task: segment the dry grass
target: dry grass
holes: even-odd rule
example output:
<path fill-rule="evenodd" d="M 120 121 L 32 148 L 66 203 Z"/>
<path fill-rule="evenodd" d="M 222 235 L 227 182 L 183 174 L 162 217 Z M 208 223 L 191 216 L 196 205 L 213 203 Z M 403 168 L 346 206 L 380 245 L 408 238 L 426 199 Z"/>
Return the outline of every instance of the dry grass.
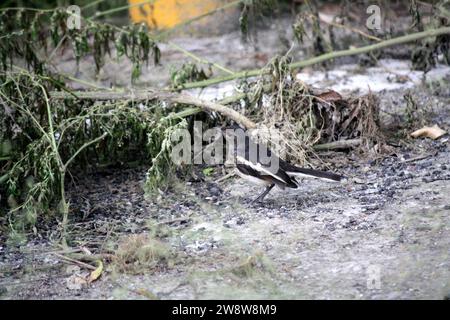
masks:
<path fill-rule="evenodd" d="M 304 83 L 294 80 L 292 75 L 285 75 L 281 80 L 277 80 L 273 86 L 272 93 L 268 95 L 260 95 L 257 102 L 250 112 L 257 118 L 260 125 L 252 135 L 258 141 L 266 142 L 277 153 L 284 158 L 299 164 L 305 164 L 308 153 L 312 152 L 312 148 L 315 144 L 332 142 L 344 139 L 361 138 L 363 142 L 359 148 L 362 153 L 375 151 L 382 152 L 385 139 L 381 129 L 379 117 L 380 110 L 378 97 L 371 93 L 358 97 L 343 98 L 340 94 L 332 90 L 322 91 L 308 87 Z M 263 86 L 261 82 L 256 86 Z"/>
<path fill-rule="evenodd" d="M 257 274 L 266 273 L 272 273 L 273 269 L 268 260 L 261 251 L 256 253 L 248 257 L 242 262 L 236 266 L 230 269 L 231 273 L 239 277 L 248 278 L 253 276 Z"/>
<path fill-rule="evenodd" d="M 146 234 L 125 236 L 119 244 L 115 254 L 114 263 L 116 271 L 121 272 L 135 274 L 139 274 L 151 272 L 156 272 L 171 267 L 173 264 L 175 256 L 170 247 L 162 242 L 152 238 Z"/>

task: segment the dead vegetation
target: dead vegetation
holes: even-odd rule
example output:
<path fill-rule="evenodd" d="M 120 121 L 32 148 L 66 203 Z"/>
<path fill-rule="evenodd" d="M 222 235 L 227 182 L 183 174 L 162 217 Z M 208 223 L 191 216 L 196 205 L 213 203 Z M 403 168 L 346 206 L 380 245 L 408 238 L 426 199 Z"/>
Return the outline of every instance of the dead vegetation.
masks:
<path fill-rule="evenodd" d="M 375 152 L 375 154 L 384 152 L 385 139 L 380 120 L 380 110 L 378 97 L 371 93 L 361 96 L 344 97 L 339 93 L 332 90 L 317 90 L 300 81 L 295 79 L 295 74 L 287 69 L 286 57 L 274 61 L 269 67 L 274 68 L 272 72 L 273 78 L 263 78 L 255 83 L 250 88 L 251 93 L 245 113 L 259 124 L 255 134 L 258 139 L 270 143 L 281 154 L 295 163 L 304 164 L 308 156 L 317 145 L 328 145 L 331 149 L 333 142 L 339 148 L 346 149 L 345 141 L 351 141 L 347 148 L 353 148 L 355 139 L 359 140 L 358 148 L 361 153 Z M 266 94 L 264 88 L 272 88 Z M 282 147 L 273 144 L 281 142 Z"/>
<path fill-rule="evenodd" d="M 246 258 L 241 262 L 229 270 L 231 273 L 239 277 L 246 278 L 255 277 L 253 276 L 259 275 L 263 273 L 269 273 L 269 274 L 274 272 L 273 267 L 263 253 L 259 251 L 251 255 Z"/>
<path fill-rule="evenodd" d="M 124 237 L 119 243 L 113 259 L 113 266 L 116 271 L 121 273 L 140 274 L 145 274 L 159 272 L 173 266 L 176 257 L 171 248 L 166 244 L 146 234 L 138 234 Z"/>

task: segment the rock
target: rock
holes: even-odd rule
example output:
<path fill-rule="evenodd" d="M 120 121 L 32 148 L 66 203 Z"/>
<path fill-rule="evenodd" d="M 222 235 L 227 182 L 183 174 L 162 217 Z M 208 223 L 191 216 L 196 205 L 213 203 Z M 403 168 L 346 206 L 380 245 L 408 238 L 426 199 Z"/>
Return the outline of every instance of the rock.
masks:
<path fill-rule="evenodd" d="M 65 273 L 71 275 L 79 273 L 81 270 L 79 266 L 75 265 L 71 265 L 67 266 L 67 267 L 65 271 Z"/>
<path fill-rule="evenodd" d="M 88 283 L 86 279 L 88 279 L 85 277 L 77 274 L 73 274 L 73 275 L 67 278 L 66 281 L 66 285 L 69 290 L 79 290 L 83 289 L 84 286 L 87 286 Z"/>

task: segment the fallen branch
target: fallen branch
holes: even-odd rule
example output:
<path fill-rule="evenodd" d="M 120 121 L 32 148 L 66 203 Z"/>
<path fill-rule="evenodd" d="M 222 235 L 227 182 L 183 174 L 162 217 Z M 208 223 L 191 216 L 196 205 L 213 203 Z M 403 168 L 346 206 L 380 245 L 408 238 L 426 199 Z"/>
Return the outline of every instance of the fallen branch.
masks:
<path fill-rule="evenodd" d="M 441 28 L 428 30 L 382 41 L 374 44 L 362 47 L 345 50 L 331 52 L 315 57 L 290 64 L 289 67 L 292 70 L 320 63 L 326 61 L 341 57 L 362 54 L 388 47 L 413 42 L 425 38 L 446 34 L 450 34 L 450 27 L 443 27 Z M 243 71 L 230 75 L 210 79 L 202 81 L 188 83 L 180 86 L 178 89 L 187 89 L 207 87 L 208 86 L 238 79 L 253 77 L 267 74 L 271 71 L 262 69 L 255 69 L 253 70 L 249 70 Z"/>
<path fill-rule="evenodd" d="M 94 254 L 90 255 L 82 253 L 72 253 L 74 254 L 70 254 L 70 258 L 80 261 L 84 261 L 95 262 L 101 260 L 101 261 L 105 260 L 106 261 L 110 261 L 114 260 L 115 256 L 112 254 L 103 253 L 101 254 Z"/>
<path fill-rule="evenodd" d="M 53 91 L 50 95 L 52 99 L 64 99 L 72 97 L 74 95 L 81 100 L 93 100 L 97 101 L 114 100 L 146 101 L 153 100 L 159 100 L 171 103 L 195 106 L 207 111 L 218 112 L 231 119 L 248 129 L 256 128 L 256 124 L 252 121 L 238 112 L 228 107 L 221 104 L 200 99 L 184 93 L 176 93 L 164 91 L 146 90 L 140 91 L 109 92 L 105 91 L 88 91 L 84 92 L 76 91 L 69 94 L 65 92 L 59 92 Z"/>
<path fill-rule="evenodd" d="M 342 140 L 334 142 L 316 145 L 312 148 L 316 151 L 330 150 L 347 149 L 356 147 L 360 145 L 362 141 L 360 140 L 362 139 L 352 139 L 348 140 Z"/>
<path fill-rule="evenodd" d="M 231 171 L 233 172 L 229 173 L 226 175 L 220 178 L 215 182 L 218 183 L 219 183 L 228 179 L 236 175 L 236 172 L 235 171 Z"/>
<path fill-rule="evenodd" d="M 176 114 L 177 117 L 183 117 L 192 115 L 204 110 L 209 111 L 218 112 L 240 124 L 244 127 L 248 129 L 256 128 L 256 124 L 252 121 L 238 112 L 222 104 L 199 99 L 190 95 L 181 93 L 175 93 L 164 91 L 157 92 L 154 90 L 141 90 L 139 91 L 113 92 L 103 91 L 75 91 L 70 94 L 63 92 L 51 92 L 51 98 L 56 99 L 63 99 L 75 96 L 81 100 L 94 100 L 98 101 L 113 100 L 123 100 L 138 101 L 159 100 L 174 103 L 196 106 L 198 108 L 190 108 L 182 111 Z M 313 147 L 316 151 L 344 149 L 353 148 L 361 144 L 361 139 L 353 139 L 349 140 L 345 140 L 329 143 L 317 145 Z M 229 103 L 234 102 L 240 99 L 245 98 L 245 94 L 238 94 L 238 95 L 219 101 L 222 103 Z"/>
<path fill-rule="evenodd" d="M 62 259 L 63 262 L 71 264 L 74 264 L 87 269 L 90 270 L 96 270 L 96 267 L 93 266 L 78 260 L 62 255 L 54 253 L 54 255 L 61 259 Z"/>
<path fill-rule="evenodd" d="M 173 219 L 161 221 L 157 223 L 156 222 L 156 226 L 166 225 L 170 225 L 175 223 L 179 223 L 188 222 L 192 220 L 193 219 L 188 216 L 188 217 L 184 217 Z"/>
<path fill-rule="evenodd" d="M 422 160 L 436 155 L 438 153 L 436 152 L 432 153 L 426 154 L 421 155 L 408 159 L 401 161 L 401 163 L 408 163 Z"/>

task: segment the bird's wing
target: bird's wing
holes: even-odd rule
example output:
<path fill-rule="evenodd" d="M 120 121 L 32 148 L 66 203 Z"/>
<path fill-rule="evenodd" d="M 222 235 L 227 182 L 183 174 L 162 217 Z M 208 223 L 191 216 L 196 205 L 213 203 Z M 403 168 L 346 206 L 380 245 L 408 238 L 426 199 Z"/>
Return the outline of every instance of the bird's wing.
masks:
<path fill-rule="evenodd" d="M 237 163 L 241 168 L 246 168 L 243 170 L 247 170 L 251 173 L 255 174 L 262 179 L 266 180 L 270 179 L 274 181 L 272 182 L 280 186 L 287 186 L 293 188 L 297 188 L 297 185 L 293 179 L 287 174 L 279 168 L 274 169 L 268 166 L 266 166 L 260 163 L 259 162 L 255 163 L 247 159 L 237 155 L 236 159 Z"/>

